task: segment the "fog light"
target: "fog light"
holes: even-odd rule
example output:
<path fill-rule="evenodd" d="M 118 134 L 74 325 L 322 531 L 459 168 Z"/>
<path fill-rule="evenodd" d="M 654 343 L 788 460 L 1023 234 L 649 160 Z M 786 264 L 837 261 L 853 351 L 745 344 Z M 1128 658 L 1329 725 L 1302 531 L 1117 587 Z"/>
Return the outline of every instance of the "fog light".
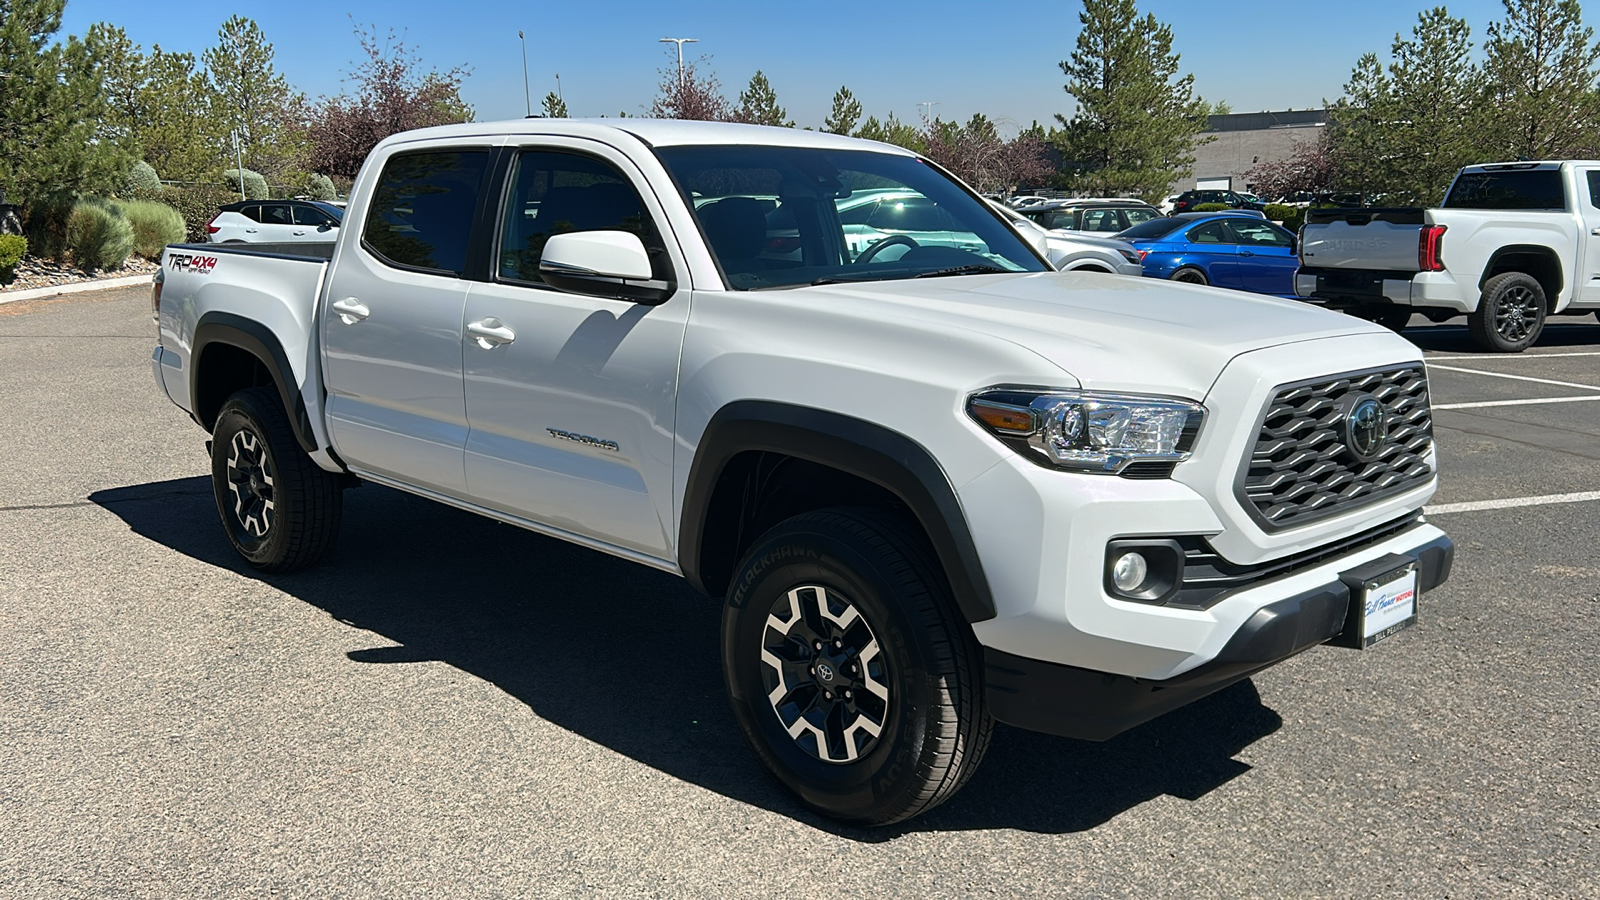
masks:
<path fill-rule="evenodd" d="M 1136 592 L 1146 579 L 1149 569 L 1145 556 L 1137 552 L 1127 552 L 1120 556 L 1114 563 L 1112 574 L 1113 583 L 1118 590 L 1130 594 Z"/>

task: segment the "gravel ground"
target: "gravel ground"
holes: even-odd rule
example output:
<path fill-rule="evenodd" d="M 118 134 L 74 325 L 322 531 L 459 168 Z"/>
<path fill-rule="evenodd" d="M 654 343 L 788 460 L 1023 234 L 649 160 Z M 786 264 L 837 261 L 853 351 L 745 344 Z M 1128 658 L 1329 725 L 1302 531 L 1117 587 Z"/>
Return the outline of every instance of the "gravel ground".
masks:
<path fill-rule="evenodd" d="M 0 300 L 9 291 L 20 291 L 138 275 L 153 275 L 159 268 L 159 264 L 137 257 L 130 257 L 120 269 L 105 271 L 90 271 L 44 259 L 25 257 L 16 267 L 14 280 L 8 284 L 0 285 Z"/>
<path fill-rule="evenodd" d="M 1453 580 L 1422 599 L 1421 625 L 1365 653 L 1323 647 L 1102 745 L 1000 729 L 984 766 L 952 802 L 900 828 L 847 830 L 800 811 L 760 773 L 739 739 L 720 691 L 716 606 L 671 577 L 374 486 L 349 492 L 339 548 L 318 570 L 266 579 L 239 565 L 216 524 L 201 433 L 150 383 L 148 291 L 126 288 L 0 310 L 0 664 L 0 897 L 519 896 L 1599 897 L 1600 644 L 1600 502 L 1437 515 L 1459 544 Z M 1445 473 L 1439 502 L 1595 490 L 1600 480 L 1577 452 L 1600 444 L 1600 402 L 1461 410 L 1438 428 Z M 1451 364 L 1600 385 L 1600 357 Z M 1440 380 L 1435 403 L 1502 397 L 1500 380 Z M 1600 346 L 1600 325 L 1553 336 L 1567 352 Z M 1447 327 L 1407 333 L 1424 345 L 1455 353 Z"/>

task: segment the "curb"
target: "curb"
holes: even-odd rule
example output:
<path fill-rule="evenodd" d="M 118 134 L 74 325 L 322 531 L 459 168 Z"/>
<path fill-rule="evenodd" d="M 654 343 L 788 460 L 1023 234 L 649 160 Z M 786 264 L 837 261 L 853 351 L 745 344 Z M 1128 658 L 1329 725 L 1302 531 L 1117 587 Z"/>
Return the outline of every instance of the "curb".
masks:
<path fill-rule="evenodd" d="M 0 304 L 51 297 L 58 295 L 140 285 L 152 283 L 153 275 L 137 275 L 83 282 L 12 292 L 0 292 Z"/>

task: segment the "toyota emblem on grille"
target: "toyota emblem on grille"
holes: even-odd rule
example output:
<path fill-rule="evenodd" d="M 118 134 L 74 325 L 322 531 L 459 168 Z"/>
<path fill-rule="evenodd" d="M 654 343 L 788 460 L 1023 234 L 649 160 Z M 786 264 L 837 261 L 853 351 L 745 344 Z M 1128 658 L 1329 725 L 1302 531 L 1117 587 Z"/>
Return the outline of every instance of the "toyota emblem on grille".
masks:
<path fill-rule="evenodd" d="M 1351 455 L 1361 462 L 1369 462 L 1376 458 L 1384 443 L 1387 433 L 1387 411 L 1383 404 L 1373 396 L 1357 396 L 1349 406 L 1343 420 L 1345 445 Z"/>

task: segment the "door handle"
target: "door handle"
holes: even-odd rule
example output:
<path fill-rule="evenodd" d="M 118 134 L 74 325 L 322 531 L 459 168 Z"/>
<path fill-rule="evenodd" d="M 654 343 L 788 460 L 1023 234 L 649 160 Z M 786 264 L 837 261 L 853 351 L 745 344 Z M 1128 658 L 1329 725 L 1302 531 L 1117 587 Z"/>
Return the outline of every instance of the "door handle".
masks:
<path fill-rule="evenodd" d="M 1590 233 L 1593 236 L 1600 236 L 1600 228 L 1593 228 Z"/>
<path fill-rule="evenodd" d="M 1239 253 L 1240 256 L 1252 257 L 1256 255 L 1253 251 L 1245 250 L 1241 250 Z"/>
<path fill-rule="evenodd" d="M 467 332 L 472 335 L 480 348 L 487 350 L 492 350 L 501 345 L 511 343 L 516 338 L 513 330 L 505 326 L 497 319 L 491 317 L 475 322 L 469 323 L 466 327 Z"/>
<path fill-rule="evenodd" d="M 370 316 L 370 310 L 355 298 L 345 298 L 331 303 L 331 308 L 337 313 L 342 323 L 348 325 L 354 325 Z"/>
<path fill-rule="evenodd" d="M 258 232 L 258 229 L 250 228 L 245 229 L 246 233 L 251 233 L 253 234 Z"/>

